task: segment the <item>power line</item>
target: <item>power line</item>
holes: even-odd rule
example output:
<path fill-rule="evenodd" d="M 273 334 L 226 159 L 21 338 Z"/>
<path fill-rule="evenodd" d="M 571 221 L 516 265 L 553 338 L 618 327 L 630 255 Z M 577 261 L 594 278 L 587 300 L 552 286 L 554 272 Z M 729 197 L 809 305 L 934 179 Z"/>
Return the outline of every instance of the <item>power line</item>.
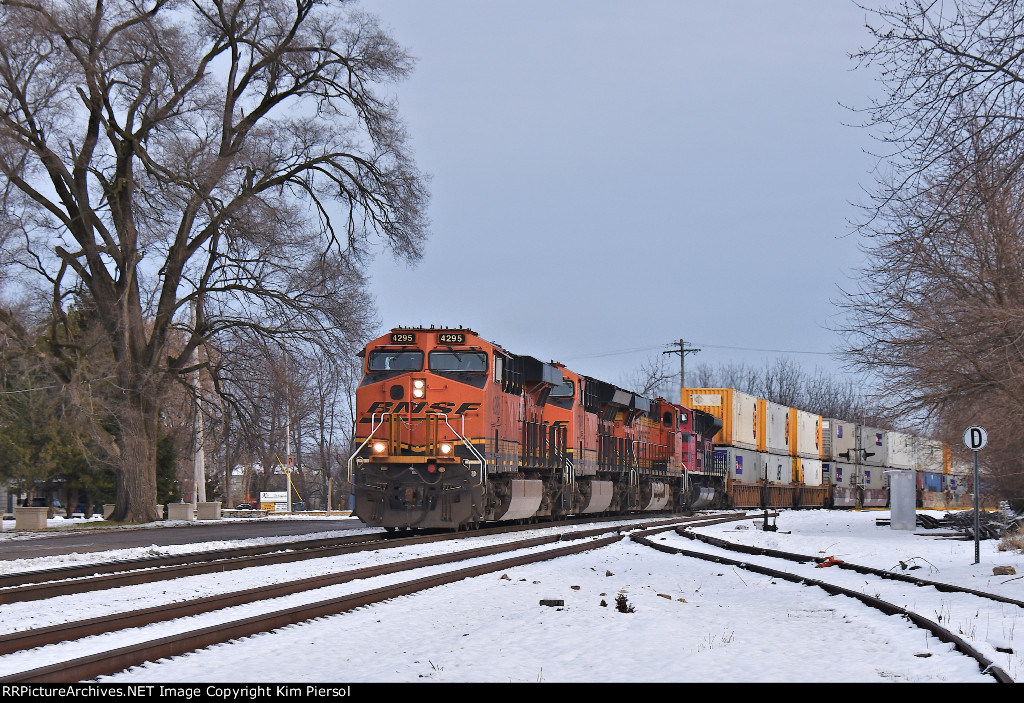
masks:
<path fill-rule="evenodd" d="M 746 351 L 766 352 L 777 353 L 802 354 L 831 356 L 834 352 L 828 352 L 801 350 L 773 349 L 732 346 L 709 344 L 702 345 L 711 348 L 728 349 Z"/>
<path fill-rule="evenodd" d="M 830 356 L 834 353 L 828 352 L 803 350 L 759 348 L 702 343 L 696 342 L 703 347 L 718 349 L 759 352 Z M 660 345 L 617 350 L 565 357 L 566 361 L 595 358 L 618 355 L 622 355 L 661 349 L 667 346 L 678 346 L 678 341 L 667 345 Z"/>
<path fill-rule="evenodd" d="M 584 359 L 595 358 L 609 356 L 635 353 L 643 351 L 649 351 L 663 348 L 665 345 L 660 345 L 620 350 L 583 355 L 575 355 L 570 357 L 566 357 L 565 360 Z"/>

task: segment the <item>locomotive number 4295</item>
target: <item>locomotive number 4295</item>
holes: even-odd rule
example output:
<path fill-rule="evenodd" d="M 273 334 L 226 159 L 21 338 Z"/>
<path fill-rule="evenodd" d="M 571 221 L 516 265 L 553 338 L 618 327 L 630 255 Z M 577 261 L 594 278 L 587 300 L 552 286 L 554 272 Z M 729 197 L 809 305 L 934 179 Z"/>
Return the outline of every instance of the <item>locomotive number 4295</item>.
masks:
<path fill-rule="evenodd" d="M 442 333 L 438 335 L 438 343 L 445 344 L 460 344 L 465 343 L 465 335 L 461 333 Z"/>

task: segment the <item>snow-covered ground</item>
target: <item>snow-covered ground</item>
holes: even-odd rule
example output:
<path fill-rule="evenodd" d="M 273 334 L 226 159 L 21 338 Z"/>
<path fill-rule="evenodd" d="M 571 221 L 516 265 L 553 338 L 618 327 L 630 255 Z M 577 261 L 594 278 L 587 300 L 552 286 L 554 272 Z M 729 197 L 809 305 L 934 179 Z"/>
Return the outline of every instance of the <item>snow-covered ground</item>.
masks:
<path fill-rule="evenodd" d="M 899 616 L 886 616 L 846 596 L 828 597 L 822 590 L 769 578 L 735 567 L 659 552 L 627 540 L 570 557 L 509 569 L 136 668 L 102 680 L 122 683 L 284 682 L 995 682 L 973 662 Z M 974 542 L 928 537 L 876 525 L 889 511 L 783 511 L 775 521 L 778 532 L 762 532 L 760 518 L 699 529 L 738 542 L 912 573 L 930 580 L 966 585 L 1024 600 L 1024 554 L 999 550 L 996 540 L 981 541 L 979 563 L 974 563 Z M 0 605 L 0 633 L 189 599 L 216 593 L 462 547 L 447 541 L 439 546 L 416 546 L 189 578 L 36 602 Z M 862 576 L 851 571 L 775 562 L 774 567 L 836 582 L 887 600 L 950 627 L 1015 679 L 1024 680 L 1024 635 L 1014 631 L 1024 612 L 1015 606 Z M 229 619 L 258 618 L 267 612 L 413 578 L 407 574 L 359 581 L 235 609 L 220 615 L 200 616 L 0 657 L 0 675 L 45 665 L 59 656 L 79 656 L 125 643 L 129 637 L 151 639 Z M 220 542 L 1 562 L 1 570 L 45 568 L 58 564 L 225 547 Z M 717 553 L 716 549 L 667 531 L 653 538 L 681 548 Z M 748 563 L 769 563 L 765 558 L 721 553 Z M 996 566 L 1011 566 L 1022 576 L 992 574 Z M 562 608 L 540 605 L 541 600 L 564 600 Z M 479 537 L 472 546 L 509 537 Z"/>

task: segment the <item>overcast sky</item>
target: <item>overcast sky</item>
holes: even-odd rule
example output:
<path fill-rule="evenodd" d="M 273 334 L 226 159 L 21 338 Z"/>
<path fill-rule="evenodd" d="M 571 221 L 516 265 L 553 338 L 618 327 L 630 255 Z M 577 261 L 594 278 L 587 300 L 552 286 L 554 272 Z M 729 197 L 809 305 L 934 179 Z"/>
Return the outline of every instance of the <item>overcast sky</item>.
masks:
<path fill-rule="evenodd" d="M 801 365 L 839 371 L 841 365 L 828 355 L 841 341 L 830 330 L 839 288 L 862 259 L 848 224 L 871 179 L 870 134 L 850 125 L 860 118 L 842 105 L 863 106 L 878 83 L 848 57 L 868 40 L 865 12 L 846 0 L 734 0 L 715 3 L 678 0 L 363 0 L 418 62 L 412 76 L 395 89 L 419 166 L 431 176 L 431 237 L 415 269 L 382 256 L 371 269 L 382 332 L 396 325 L 464 325 L 515 353 L 560 361 L 580 372 L 618 383 L 681 337 L 704 351 L 686 356 L 687 368 L 734 361 L 761 366 L 784 350 Z"/>

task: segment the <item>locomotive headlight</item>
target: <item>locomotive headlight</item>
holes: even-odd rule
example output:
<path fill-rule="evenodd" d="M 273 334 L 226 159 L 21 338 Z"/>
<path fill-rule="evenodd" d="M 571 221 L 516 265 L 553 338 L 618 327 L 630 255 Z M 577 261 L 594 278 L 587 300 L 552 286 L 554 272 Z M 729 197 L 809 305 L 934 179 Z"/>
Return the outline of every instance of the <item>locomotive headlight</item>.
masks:
<path fill-rule="evenodd" d="M 419 398 L 423 398 L 425 394 L 425 379 L 416 379 L 412 381 L 413 389 L 412 393 L 414 397 Z"/>
<path fill-rule="evenodd" d="M 386 449 L 386 444 L 383 442 L 375 442 L 372 447 L 375 454 L 383 454 Z"/>
<path fill-rule="evenodd" d="M 446 455 L 450 454 L 452 451 L 452 445 L 447 443 L 442 443 L 440 446 L 440 450 L 441 454 Z"/>

